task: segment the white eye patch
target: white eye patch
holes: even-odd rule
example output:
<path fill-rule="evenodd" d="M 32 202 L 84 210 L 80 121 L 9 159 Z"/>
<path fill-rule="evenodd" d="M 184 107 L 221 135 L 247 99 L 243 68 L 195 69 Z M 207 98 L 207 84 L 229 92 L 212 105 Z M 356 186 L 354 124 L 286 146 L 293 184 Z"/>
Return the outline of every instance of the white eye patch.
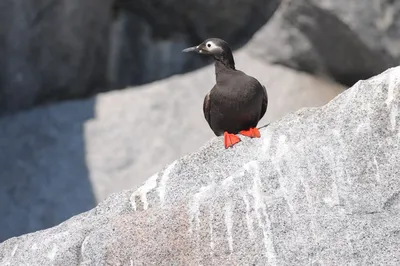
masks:
<path fill-rule="evenodd" d="M 217 51 L 221 51 L 221 48 L 214 43 L 215 42 L 209 41 L 205 44 L 207 50 L 211 52 Z"/>

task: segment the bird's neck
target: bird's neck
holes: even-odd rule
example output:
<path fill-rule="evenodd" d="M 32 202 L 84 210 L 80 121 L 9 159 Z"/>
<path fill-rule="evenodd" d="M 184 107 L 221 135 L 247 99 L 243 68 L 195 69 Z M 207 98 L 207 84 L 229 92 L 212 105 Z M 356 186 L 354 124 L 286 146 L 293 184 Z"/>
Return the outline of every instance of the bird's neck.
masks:
<path fill-rule="evenodd" d="M 235 70 L 235 63 L 232 55 L 228 56 L 224 56 L 216 58 L 215 59 L 215 71 L 217 82 L 219 81 L 220 74 L 230 71 Z"/>

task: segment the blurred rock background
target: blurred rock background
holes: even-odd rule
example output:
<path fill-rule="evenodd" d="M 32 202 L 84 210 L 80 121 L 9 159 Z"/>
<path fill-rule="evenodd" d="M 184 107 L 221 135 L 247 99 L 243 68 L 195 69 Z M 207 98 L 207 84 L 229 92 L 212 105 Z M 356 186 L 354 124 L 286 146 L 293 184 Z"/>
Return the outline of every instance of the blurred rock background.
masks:
<path fill-rule="evenodd" d="M 113 192 L 132 188 L 173 160 L 197 149 L 213 136 L 203 117 L 202 106 L 204 96 L 212 87 L 215 81 L 210 58 L 180 53 L 183 48 L 197 44 L 209 37 L 219 37 L 228 41 L 235 50 L 236 66 L 259 79 L 267 88 L 271 100 L 266 115 L 259 125 L 264 125 L 302 107 L 321 106 L 358 80 L 368 78 L 398 64 L 400 57 L 400 2 L 389 0 L 232 0 L 228 1 L 212 0 L 119 0 L 44 0 L 29 2 L 21 0 L 3 0 L 0 6 L 0 242 L 10 237 L 50 227 L 91 208 Z"/>

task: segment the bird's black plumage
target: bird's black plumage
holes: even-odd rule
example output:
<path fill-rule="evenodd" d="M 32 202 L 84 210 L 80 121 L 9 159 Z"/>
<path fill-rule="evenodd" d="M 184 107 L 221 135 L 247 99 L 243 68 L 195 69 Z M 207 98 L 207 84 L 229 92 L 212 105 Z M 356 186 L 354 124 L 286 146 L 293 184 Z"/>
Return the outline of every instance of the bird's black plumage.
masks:
<path fill-rule="evenodd" d="M 268 103 L 268 97 L 265 87 L 256 79 L 235 68 L 235 64 L 231 49 L 225 41 L 215 38 L 211 38 L 206 40 L 198 46 L 185 49 L 184 51 L 194 51 L 198 53 L 213 56 L 215 64 L 216 83 L 209 93 L 205 96 L 203 104 L 203 110 L 205 118 L 215 135 L 219 136 L 226 132 L 236 134 L 243 130 L 247 130 L 256 127 L 259 121 L 264 115 L 266 111 Z"/>

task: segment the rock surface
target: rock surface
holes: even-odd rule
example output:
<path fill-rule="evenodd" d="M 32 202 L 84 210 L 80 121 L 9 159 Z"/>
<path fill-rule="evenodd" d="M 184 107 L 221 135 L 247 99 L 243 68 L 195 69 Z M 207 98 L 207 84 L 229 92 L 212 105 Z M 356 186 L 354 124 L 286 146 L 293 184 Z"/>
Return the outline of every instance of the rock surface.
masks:
<path fill-rule="evenodd" d="M 0 115 L 21 110 L 44 103 L 74 98 L 82 98 L 106 90 L 118 89 L 150 82 L 205 66 L 208 61 L 206 57 L 182 54 L 181 49 L 196 44 L 209 37 L 225 38 L 235 50 L 245 44 L 256 33 L 249 47 L 254 50 L 254 55 L 272 63 L 278 63 L 295 69 L 328 77 L 348 86 L 361 79 L 367 78 L 397 64 L 400 60 L 399 38 L 400 26 L 400 2 L 388 0 L 343 1 L 321 0 L 250 0 L 220 1 L 177 0 L 159 1 L 131 0 L 46 1 L 42 0 L 31 4 L 21 0 L 6 0 L 1 2 L 0 28 Z M 279 11 L 275 12 L 282 1 Z"/>
<path fill-rule="evenodd" d="M 400 49 L 399 35 L 400 23 L 396 18 L 400 16 L 400 2 L 373 0 L 360 1 L 300 0 L 285 0 L 265 26 L 255 34 L 249 45 L 249 49 L 256 57 L 261 57 L 268 62 L 280 64 L 311 73 L 330 77 L 343 84 L 351 85 L 361 79 L 368 78 L 383 71 L 389 67 L 396 66 L 400 61 Z"/>
<path fill-rule="evenodd" d="M 387 55 L 396 59 L 397 64 L 400 60 L 400 2 L 391 0 L 372 0 L 360 1 L 354 0 L 350 1 L 342 0 L 311 0 L 317 5 L 333 13 L 350 27 L 357 35 L 365 43 L 372 49 L 379 52 L 383 55 Z"/>
<path fill-rule="evenodd" d="M 0 240 L 56 225 L 73 215 L 88 210 L 114 192 L 137 185 L 150 175 L 159 171 L 166 164 L 190 152 L 194 152 L 213 136 L 203 116 L 202 107 L 204 97 L 215 83 L 214 66 L 209 66 L 192 73 L 174 76 L 168 79 L 143 86 L 101 94 L 88 100 L 68 102 L 39 108 L 0 119 L 0 184 L 0 236 Z M 267 65 L 248 56 L 244 49 L 235 54 L 237 67 L 256 77 L 267 87 L 270 101 L 267 113 L 259 125 L 262 126 L 304 106 L 321 106 L 343 91 L 343 87 L 283 67 Z"/>
<path fill-rule="evenodd" d="M 63 99 L 82 97 L 103 90 L 106 85 L 107 69 L 109 28 L 111 24 L 111 8 L 112 0 L 81 0 L 44 1 L 4 0 L 0 4 L 0 114 L 28 108 L 41 103 Z"/>
<path fill-rule="evenodd" d="M 233 149 L 224 150 L 221 138 L 214 138 L 198 151 L 175 161 L 136 189 L 123 191 L 112 195 L 97 207 L 50 229 L 10 239 L 0 245 L 0 265 L 186 265 L 190 264 L 213 265 L 366 265 L 398 265 L 400 261 L 400 226 L 398 222 L 400 209 L 400 168 L 400 126 L 399 122 L 400 98 L 400 68 L 395 68 L 366 81 L 361 81 L 323 107 L 304 109 L 290 114 L 262 129 L 262 139 L 245 139 Z"/>
<path fill-rule="evenodd" d="M 115 3 L 115 21 L 113 22 L 112 51 L 110 58 L 109 77 L 113 87 L 118 88 L 146 83 L 152 81 L 157 80 L 202 66 L 208 61 L 206 57 L 190 56 L 181 53 L 182 49 L 195 45 L 210 37 L 218 37 L 224 39 L 234 48 L 246 43 L 251 36 L 263 25 L 267 22 L 279 4 L 280 0 L 250 0 L 220 1 L 178 0 L 158 1 L 136 0 L 120 0 Z"/>
<path fill-rule="evenodd" d="M 125 10 L 121 10 L 113 23 L 112 28 L 110 51 L 110 59 L 108 69 L 108 74 L 111 87 L 119 89 L 128 86 L 142 84 L 165 78 L 178 73 L 183 73 L 190 69 L 195 68 L 205 63 L 204 57 L 195 58 L 186 56 L 181 52 L 184 48 L 195 45 L 184 32 L 171 34 L 170 38 L 161 38 L 155 39 L 152 26 L 141 18 Z"/>

